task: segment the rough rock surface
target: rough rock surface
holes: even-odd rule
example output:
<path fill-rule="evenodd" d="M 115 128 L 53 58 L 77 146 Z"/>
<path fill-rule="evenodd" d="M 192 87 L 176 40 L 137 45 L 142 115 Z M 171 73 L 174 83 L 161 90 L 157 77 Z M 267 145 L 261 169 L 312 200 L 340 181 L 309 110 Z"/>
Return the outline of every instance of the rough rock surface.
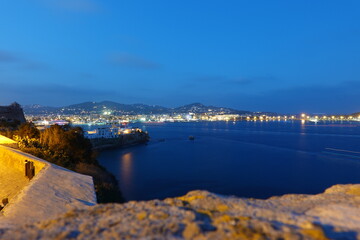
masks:
<path fill-rule="evenodd" d="M 295 239 L 360 239 L 360 185 L 336 185 L 317 195 L 286 195 L 265 200 L 251 199 L 223 196 L 203 191 L 193 191 L 182 197 L 139 202 L 130 202 L 123 204 L 111 204 L 99 205 L 71 211 L 55 219 L 9 229 L 0 230 L 0 239 L 140 239 Z"/>

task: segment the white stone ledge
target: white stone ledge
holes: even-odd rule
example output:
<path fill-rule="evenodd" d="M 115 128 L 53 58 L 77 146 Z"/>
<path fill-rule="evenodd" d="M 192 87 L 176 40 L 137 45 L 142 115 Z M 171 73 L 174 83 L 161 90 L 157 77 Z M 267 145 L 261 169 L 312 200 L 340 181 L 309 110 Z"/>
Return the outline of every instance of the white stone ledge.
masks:
<path fill-rule="evenodd" d="M 96 204 L 96 196 L 93 181 L 91 176 L 79 174 L 69 170 L 50 163 L 43 160 L 17 150 L 2 146 L 0 146 L 0 162 L 2 168 L 3 166 L 24 169 L 24 161 L 27 160 L 33 161 L 36 168 L 36 173 L 34 178 L 30 181 L 28 185 L 21 190 L 2 211 L 2 217 L 0 214 L 0 228 L 5 227 L 10 227 L 23 224 L 31 223 L 52 218 L 73 208 L 79 208 Z"/>

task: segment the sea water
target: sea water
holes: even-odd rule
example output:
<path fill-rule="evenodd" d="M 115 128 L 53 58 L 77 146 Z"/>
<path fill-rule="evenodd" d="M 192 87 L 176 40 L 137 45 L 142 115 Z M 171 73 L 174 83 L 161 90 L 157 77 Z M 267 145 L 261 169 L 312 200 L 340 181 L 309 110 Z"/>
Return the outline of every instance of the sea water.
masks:
<path fill-rule="evenodd" d="M 266 198 L 271 196 L 291 193 L 314 194 L 322 192 L 327 188 L 335 184 L 360 183 L 360 122 L 320 122 L 316 123 L 295 121 L 275 121 L 263 122 L 243 121 L 241 122 L 218 122 L 162 123 L 142 124 L 138 125 L 150 133 L 151 141 L 146 145 L 141 145 L 128 148 L 107 150 L 100 153 L 98 159 L 103 166 L 115 175 L 119 182 L 120 189 L 127 200 L 137 200 L 160 199 L 182 195 L 192 190 L 202 189 L 221 194 L 243 197 Z M 195 140 L 189 140 L 189 136 L 194 136 Z"/>

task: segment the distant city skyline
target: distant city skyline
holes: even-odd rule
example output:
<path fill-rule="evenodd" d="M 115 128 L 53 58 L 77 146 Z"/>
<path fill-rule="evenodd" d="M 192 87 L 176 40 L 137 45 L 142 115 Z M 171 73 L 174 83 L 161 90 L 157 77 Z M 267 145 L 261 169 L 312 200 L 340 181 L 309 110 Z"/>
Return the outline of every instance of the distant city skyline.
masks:
<path fill-rule="evenodd" d="M 155 1 L 44 0 L 3 1 L 0 5 L 0 28 L 0 106 L 16 101 L 23 105 L 38 104 L 49 106 L 62 106 L 84 102 L 108 100 L 126 104 L 137 103 L 175 107 L 195 102 L 244 110 L 292 113 L 306 112 L 313 113 L 352 113 L 360 111 L 359 91 L 360 87 L 360 28 L 359 1 L 269 1 L 188 1 Z"/>

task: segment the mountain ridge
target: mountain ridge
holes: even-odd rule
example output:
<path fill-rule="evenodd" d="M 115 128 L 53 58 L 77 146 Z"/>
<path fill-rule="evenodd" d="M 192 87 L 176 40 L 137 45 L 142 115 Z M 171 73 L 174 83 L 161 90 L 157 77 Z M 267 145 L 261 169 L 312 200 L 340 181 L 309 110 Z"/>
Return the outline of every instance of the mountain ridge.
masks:
<path fill-rule="evenodd" d="M 218 107 L 210 105 L 206 105 L 197 102 L 188 104 L 173 108 L 164 107 L 159 105 L 149 105 L 140 103 L 130 104 L 125 104 L 112 101 L 105 100 L 100 102 L 93 102 L 89 101 L 70 105 L 61 107 L 55 107 L 43 106 L 38 104 L 28 105 L 23 106 L 24 112 L 31 115 L 46 114 L 92 114 L 102 114 L 105 112 L 109 112 L 113 114 L 127 114 L 131 115 L 138 114 L 167 114 L 196 113 L 208 113 L 231 114 L 250 114 L 254 112 L 243 110 L 239 110 L 231 108 L 223 107 Z"/>

